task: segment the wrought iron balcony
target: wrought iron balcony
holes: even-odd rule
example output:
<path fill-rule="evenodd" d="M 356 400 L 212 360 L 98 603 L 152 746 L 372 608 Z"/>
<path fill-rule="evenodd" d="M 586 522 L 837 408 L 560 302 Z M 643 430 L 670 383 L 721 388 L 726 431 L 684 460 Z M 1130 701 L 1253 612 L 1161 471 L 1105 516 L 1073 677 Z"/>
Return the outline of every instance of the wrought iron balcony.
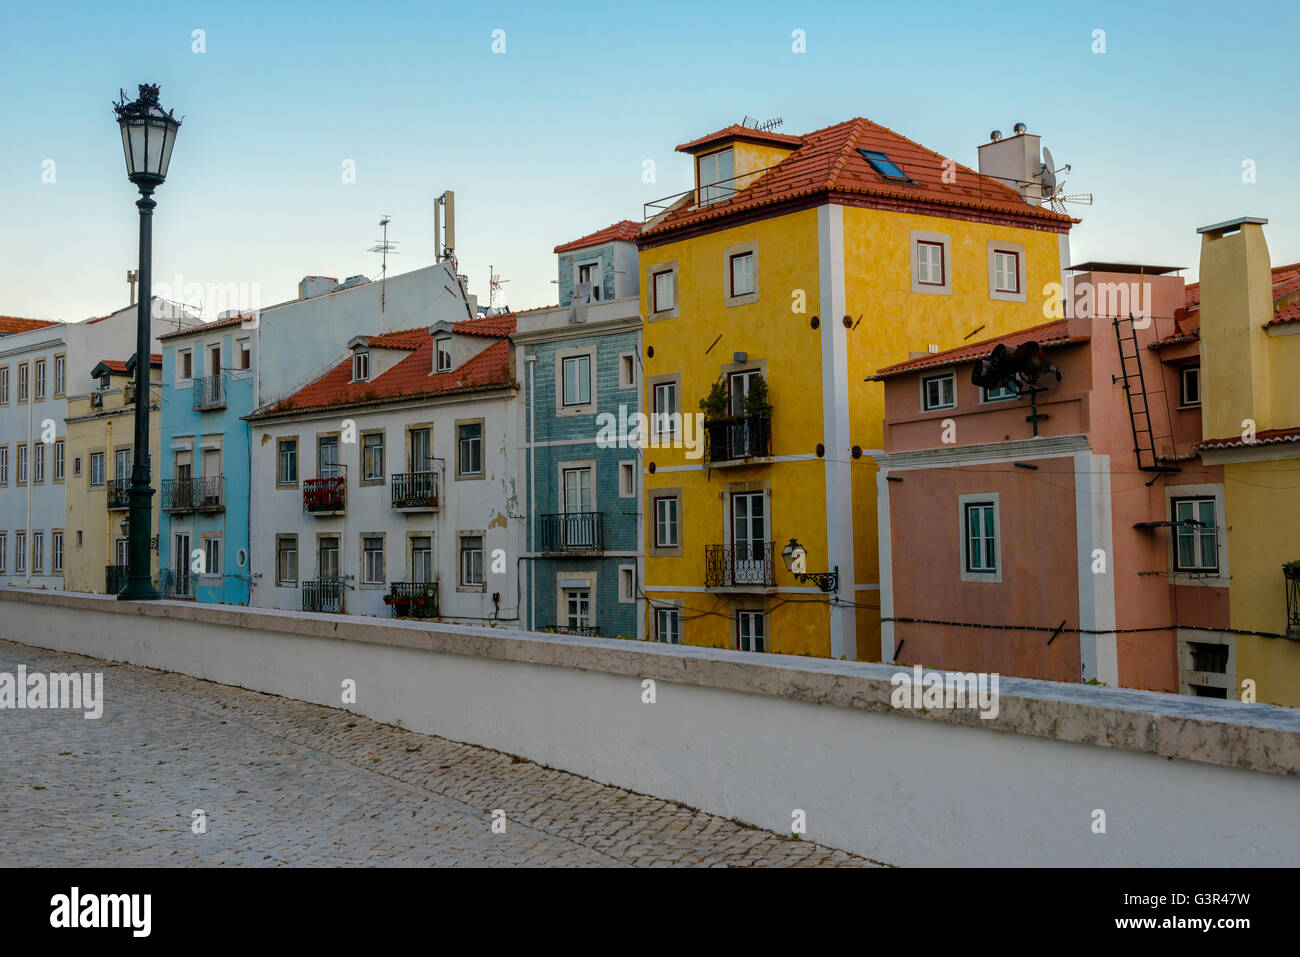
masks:
<path fill-rule="evenodd" d="M 537 550 L 543 553 L 588 555 L 603 553 L 603 512 L 571 512 L 543 514 L 538 517 L 537 538 Z"/>
<path fill-rule="evenodd" d="M 714 465 L 739 463 L 756 458 L 766 458 L 771 456 L 771 415 L 747 415 L 716 419 L 705 423 L 705 461 Z"/>
<path fill-rule="evenodd" d="M 106 565 L 105 593 L 111 595 L 117 595 L 125 588 L 127 581 L 128 565 Z"/>
<path fill-rule="evenodd" d="M 129 491 L 131 484 L 130 479 L 116 479 L 107 481 L 107 509 L 112 510 L 124 510 L 129 508 Z"/>
<path fill-rule="evenodd" d="M 425 511 L 437 509 L 439 504 L 438 472 L 432 471 L 420 471 L 422 472 L 393 473 L 390 480 L 391 506 L 394 510 L 405 511 Z"/>
<path fill-rule="evenodd" d="M 775 587 L 773 558 L 774 552 L 773 542 L 746 542 L 730 545 L 705 545 L 705 586 L 711 588 L 728 588 Z"/>
<path fill-rule="evenodd" d="M 319 515 L 340 514 L 345 510 L 346 488 L 346 478 L 342 475 L 333 477 L 303 480 L 303 509 L 305 513 Z"/>
<path fill-rule="evenodd" d="M 305 581 L 301 583 L 302 603 L 302 610 L 311 612 L 340 613 L 344 612 L 344 582 L 337 580 L 325 580 L 321 581 Z"/>
<path fill-rule="evenodd" d="M 600 637 L 600 630 L 599 626 L 589 625 L 584 625 L 554 624 L 556 625 L 545 626 L 542 630 L 547 633 L 572 635 L 590 637 Z"/>
<path fill-rule="evenodd" d="M 1286 594 L 1287 622 L 1286 637 L 1300 641 L 1300 562 L 1291 562 L 1283 566 Z"/>
<path fill-rule="evenodd" d="M 191 573 L 187 565 L 183 571 L 179 573 L 171 569 L 162 569 L 159 573 L 159 587 L 163 594 L 164 598 L 183 600 L 187 599 L 192 600 L 196 598 L 197 582 L 197 576 Z"/>
<path fill-rule="evenodd" d="M 199 411 L 226 408 L 226 398 L 223 379 L 219 374 L 213 376 L 201 377 L 193 379 L 192 398 L 194 411 Z"/>
<path fill-rule="evenodd" d="M 392 607 L 394 618 L 435 618 L 440 616 L 439 597 L 439 587 L 437 582 L 392 582 L 390 586 L 390 592 L 383 600 Z"/>
<path fill-rule="evenodd" d="M 164 512 L 211 512 L 224 510 L 224 475 L 187 479 L 166 479 L 162 481 L 161 507 Z"/>

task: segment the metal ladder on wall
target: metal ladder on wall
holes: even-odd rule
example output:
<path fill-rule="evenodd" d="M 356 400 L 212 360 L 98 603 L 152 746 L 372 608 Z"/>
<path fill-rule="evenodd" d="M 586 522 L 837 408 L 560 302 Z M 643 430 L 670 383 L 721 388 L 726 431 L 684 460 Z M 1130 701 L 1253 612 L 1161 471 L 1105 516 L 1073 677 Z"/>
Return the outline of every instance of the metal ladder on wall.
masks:
<path fill-rule="evenodd" d="M 1163 473 L 1180 471 L 1179 467 L 1159 465 L 1156 456 L 1148 396 L 1133 317 L 1131 312 L 1127 318 L 1117 317 L 1113 320 L 1121 368 L 1121 376 L 1112 375 L 1112 382 L 1122 381 L 1128 408 L 1136 456 L 1139 470 L 1146 472 Z"/>

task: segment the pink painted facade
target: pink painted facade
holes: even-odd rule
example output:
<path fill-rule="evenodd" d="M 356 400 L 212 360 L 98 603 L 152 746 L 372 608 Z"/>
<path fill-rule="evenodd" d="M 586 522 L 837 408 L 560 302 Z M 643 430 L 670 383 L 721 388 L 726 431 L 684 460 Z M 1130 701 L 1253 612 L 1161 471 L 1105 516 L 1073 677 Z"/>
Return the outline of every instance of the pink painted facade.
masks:
<path fill-rule="evenodd" d="M 1184 281 L 1167 270 L 1101 266 L 1075 272 L 1065 292 L 1069 317 L 1018 334 L 914 359 L 877 371 L 885 391 L 884 450 L 878 457 L 883 661 L 1076 682 L 1096 680 L 1112 685 L 1172 692 L 1200 692 L 1192 655 L 1228 627 L 1227 566 L 1222 468 L 1206 466 L 1192 447 L 1201 437 L 1198 371 L 1199 339 L 1186 318 Z M 1037 340 L 1062 376 L 1041 378 L 1036 436 L 1029 397 L 991 399 L 970 380 L 974 364 L 1000 342 L 1015 344 Z M 1133 358 L 1122 365 L 1112 316 L 1132 312 L 1139 317 L 1123 352 L 1141 362 L 1151 432 L 1136 439 L 1123 384 L 1125 369 L 1135 396 L 1141 391 Z M 1169 524 L 1189 515 L 1211 519 L 1198 526 Z"/>

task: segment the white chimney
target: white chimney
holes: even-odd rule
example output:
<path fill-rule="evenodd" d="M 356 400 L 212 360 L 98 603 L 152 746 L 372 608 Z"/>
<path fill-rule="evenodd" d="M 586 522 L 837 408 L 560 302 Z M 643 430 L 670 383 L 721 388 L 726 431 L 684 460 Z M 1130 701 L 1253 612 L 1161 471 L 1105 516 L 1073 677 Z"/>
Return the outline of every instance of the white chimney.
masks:
<path fill-rule="evenodd" d="M 992 134 L 989 142 L 978 147 L 979 172 L 1018 192 L 1027 203 L 1038 205 L 1046 199 L 1039 181 L 1039 174 L 1042 168 L 1041 137 L 1035 134 L 1030 134 L 1023 123 L 1016 123 L 1014 135 L 1004 138 L 997 130 Z"/>
<path fill-rule="evenodd" d="M 299 298 L 304 299 L 322 295 L 333 291 L 338 287 L 338 282 L 335 278 L 322 276 L 306 276 L 299 282 Z"/>

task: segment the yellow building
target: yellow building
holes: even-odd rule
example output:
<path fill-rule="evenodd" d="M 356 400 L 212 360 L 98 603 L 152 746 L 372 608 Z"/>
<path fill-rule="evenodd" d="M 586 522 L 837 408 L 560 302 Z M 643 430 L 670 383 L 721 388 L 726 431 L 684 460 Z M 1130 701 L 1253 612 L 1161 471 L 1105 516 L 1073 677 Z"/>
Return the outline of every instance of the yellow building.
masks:
<path fill-rule="evenodd" d="M 69 396 L 66 438 L 66 538 L 64 562 L 64 586 L 67 590 L 97 593 L 116 593 L 115 582 L 125 585 L 127 536 L 120 527 L 128 515 L 128 491 L 133 460 L 135 356 L 125 362 L 104 359 L 91 373 L 101 387 L 85 396 Z M 161 356 L 151 357 L 150 452 L 155 467 L 153 483 L 156 489 L 161 429 Z M 159 496 L 154 494 L 151 537 L 158 536 Z M 157 581 L 157 548 L 152 549 L 151 576 Z"/>
<path fill-rule="evenodd" d="M 1222 464 L 1224 472 L 1230 623 L 1233 630 L 1231 664 L 1239 697 L 1252 691 L 1256 701 L 1300 707 L 1300 565 L 1289 582 L 1282 566 L 1300 560 L 1300 352 L 1300 263 L 1273 268 L 1262 228 L 1266 220 L 1248 217 L 1202 228 L 1199 286 L 1199 318 L 1204 442 L 1198 447 L 1206 464 Z"/>
<path fill-rule="evenodd" d="M 1060 297 L 1063 265 L 1068 265 L 1069 217 L 1042 207 L 1038 138 L 1024 133 L 980 147 L 984 176 L 862 118 L 800 137 L 733 126 L 677 147 L 694 160 L 694 189 L 657 205 L 638 239 L 644 334 L 644 409 L 652 416 L 645 477 L 647 633 L 663 640 L 748 650 L 880 660 L 875 463 L 871 455 L 882 447 L 883 387 L 863 379 L 886 364 L 1043 322 Z M 838 582 L 794 577 L 781 554 L 794 538 L 802 548 L 804 573 L 838 572 Z M 691 418 L 716 382 L 719 386 L 701 436 Z M 926 408 L 942 408 L 946 386 L 936 382 Z M 659 416 L 688 414 L 677 433 Z"/>

